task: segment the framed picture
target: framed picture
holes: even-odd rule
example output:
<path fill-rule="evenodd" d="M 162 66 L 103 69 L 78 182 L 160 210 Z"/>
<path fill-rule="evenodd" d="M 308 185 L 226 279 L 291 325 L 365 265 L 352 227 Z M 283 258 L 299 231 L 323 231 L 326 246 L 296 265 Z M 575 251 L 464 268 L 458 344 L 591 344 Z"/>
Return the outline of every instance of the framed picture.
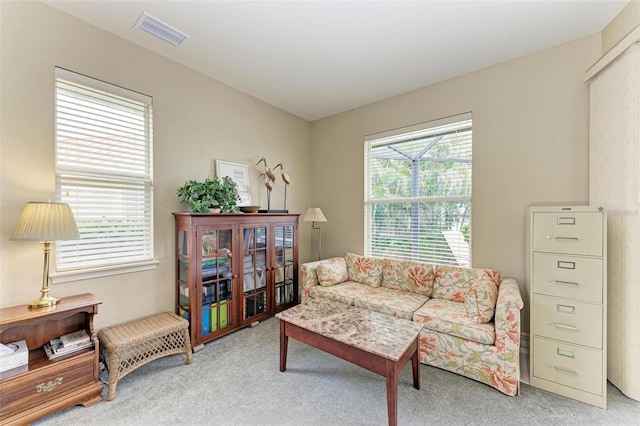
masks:
<path fill-rule="evenodd" d="M 249 177 L 248 166 L 244 164 L 233 163 L 221 160 L 215 160 L 216 168 L 216 175 L 221 179 L 226 176 L 230 177 L 236 184 L 240 197 L 239 206 L 247 206 L 251 205 L 250 181 Z"/>

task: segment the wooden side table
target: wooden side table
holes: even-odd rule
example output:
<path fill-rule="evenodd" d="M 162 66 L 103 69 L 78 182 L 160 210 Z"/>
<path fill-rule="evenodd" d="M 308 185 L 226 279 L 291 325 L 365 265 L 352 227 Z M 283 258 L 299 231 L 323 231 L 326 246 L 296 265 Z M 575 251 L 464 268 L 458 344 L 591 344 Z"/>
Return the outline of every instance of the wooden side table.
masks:
<path fill-rule="evenodd" d="M 24 367 L 0 373 L 0 424 L 25 424 L 52 413 L 78 404 L 89 406 L 102 400 L 103 385 L 99 378 L 99 357 L 98 340 L 93 327 L 93 318 L 98 312 L 98 305 L 102 303 L 90 293 L 60 299 L 59 303 L 51 307 L 31 309 L 26 305 L 0 309 L 0 342 L 4 344 L 25 339 L 29 350 L 29 364 Z M 53 361 L 48 359 L 42 347 L 44 343 L 63 334 L 85 328 L 90 335 L 94 344 L 90 347 Z"/>

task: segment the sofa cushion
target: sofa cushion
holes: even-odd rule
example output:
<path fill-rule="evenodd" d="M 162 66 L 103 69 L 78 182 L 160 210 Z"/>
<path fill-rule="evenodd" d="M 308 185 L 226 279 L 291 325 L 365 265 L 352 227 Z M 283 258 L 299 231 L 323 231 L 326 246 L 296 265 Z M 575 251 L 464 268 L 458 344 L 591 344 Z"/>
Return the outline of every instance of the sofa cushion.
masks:
<path fill-rule="evenodd" d="M 431 298 L 433 288 L 434 274 L 433 266 L 429 264 L 419 262 L 402 260 L 384 259 L 382 262 L 382 286 L 392 289 L 415 293 Z"/>
<path fill-rule="evenodd" d="M 477 323 L 486 323 L 492 320 L 495 313 L 498 291 L 498 285 L 491 276 L 484 274 L 481 280 L 472 281 L 471 287 L 465 298 L 465 309 L 468 316 L 471 320 Z"/>
<path fill-rule="evenodd" d="M 378 287 L 381 285 L 382 273 L 382 267 L 380 259 L 362 256 L 348 252 L 345 256 L 349 280 L 359 282 L 374 287 Z"/>
<path fill-rule="evenodd" d="M 328 259 L 318 264 L 316 268 L 318 279 L 318 283 L 322 286 L 326 287 L 335 285 L 347 281 L 348 277 L 347 266 L 344 258 L 336 257 L 337 258 Z"/>
<path fill-rule="evenodd" d="M 314 286 L 309 289 L 309 296 L 314 299 L 325 299 L 350 305 L 354 305 L 354 297 L 363 298 L 371 288 L 367 285 L 360 283 L 348 281 L 330 287 Z"/>
<path fill-rule="evenodd" d="M 495 344 L 495 328 L 493 323 L 479 324 L 471 320 L 467 315 L 465 308 L 465 304 L 442 299 L 431 299 L 416 311 L 413 316 L 413 321 L 423 324 L 425 328 L 442 333 L 451 335 L 489 345 Z"/>
<path fill-rule="evenodd" d="M 356 296 L 354 299 L 354 306 L 365 309 L 409 320 L 411 320 L 414 312 L 428 300 L 428 297 L 413 293 L 382 287 L 372 288 L 363 295 Z"/>
<path fill-rule="evenodd" d="M 436 265 L 434 274 L 435 274 L 432 297 L 435 299 L 443 299 L 465 304 L 465 299 L 473 283 L 478 281 L 482 281 L 484 276 L 488 276 L 499 285 L 500 277 L 499 271 L 486 269 L 457 267 L 458 266 Z"/>

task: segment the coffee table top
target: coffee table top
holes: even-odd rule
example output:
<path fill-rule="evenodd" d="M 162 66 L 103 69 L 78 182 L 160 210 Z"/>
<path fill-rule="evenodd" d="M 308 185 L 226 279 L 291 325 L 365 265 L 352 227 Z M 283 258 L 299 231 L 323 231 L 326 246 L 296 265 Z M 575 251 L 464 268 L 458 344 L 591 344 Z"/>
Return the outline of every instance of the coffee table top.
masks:
<path fill-rule="evenodd" d="M 383 357 L 391 360 L 398 361 L 417 337 L 423 326 L 414 322 L 346 305 L 341 303 L 324 301 L 309 301 L 274 315 L 281 320 L 332 339 Z"/>

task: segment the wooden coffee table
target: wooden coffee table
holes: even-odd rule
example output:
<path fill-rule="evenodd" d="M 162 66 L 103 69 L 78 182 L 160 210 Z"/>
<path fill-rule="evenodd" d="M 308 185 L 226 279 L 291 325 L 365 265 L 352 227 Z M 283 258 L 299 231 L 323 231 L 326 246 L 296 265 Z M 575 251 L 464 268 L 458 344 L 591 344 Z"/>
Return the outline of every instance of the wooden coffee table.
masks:
<path fill-rule="evenodd" d="M 418 354 L 418 338 L 422 325 L 406 320 L 333 302 L 312 301 L 276 314 L 280 321 L 280 371 L 286 371 L 288 338 L 290 337 L 362 367 L 386 378 L 388 414 L 389 425 L 397 425 L 397 390 L 398 376 L 408 361 L 412 360 L 413 384 L 415 389 L 420 389 L 420 368 Z"/>

